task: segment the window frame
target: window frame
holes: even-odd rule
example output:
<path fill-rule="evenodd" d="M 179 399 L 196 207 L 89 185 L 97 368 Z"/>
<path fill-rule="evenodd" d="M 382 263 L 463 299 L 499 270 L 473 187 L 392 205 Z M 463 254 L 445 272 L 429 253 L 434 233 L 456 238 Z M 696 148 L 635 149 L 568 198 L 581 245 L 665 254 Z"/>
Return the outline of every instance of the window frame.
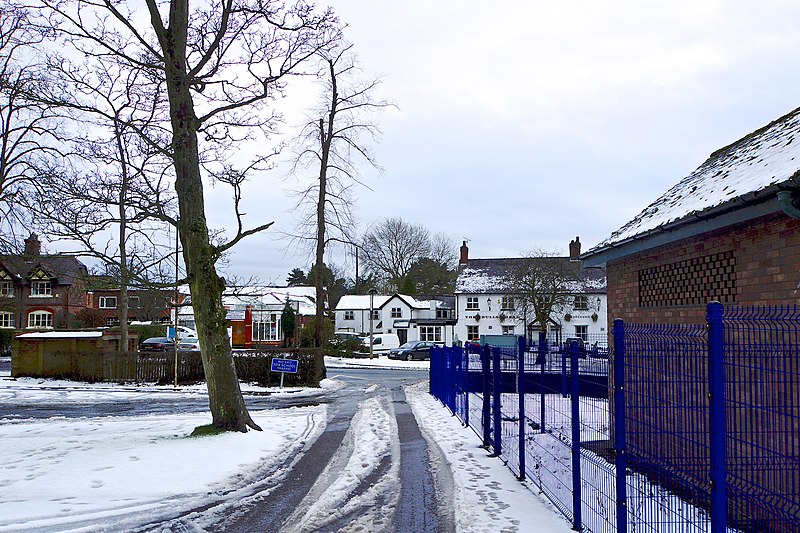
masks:
<path fill-rule="evenodd" d="M 117 309 L 117 302 L 118 298 L 115 296 L 100 296 L 98 299 L 98 309 Z M 113 306 L 107 304 L 107 300 L 113 300 L 114 304 Z"/>
<path fill-rule="evenodd" d="M 582 340 L 584 343 L 588 342 L 588 325 L 575 325 L 575 337 Z"/>
<path fill-rule="evenodd" d="M 53 297 L 52 286 L 52 280 L 35 279 L 31 281 L 31 288 L 30 297 Z"/>
<path fill-rule="evenodd" d="M 27 329 L 53 329 L 53 312 L 48 311 L 44 310 L 35 310 L 27 313 Z M 33 325 L 31 323 L 32 318 L 35 318 L 38 323 L 40 317 L 46 317 L 48 318 L 44 322 L 48 323 L 44 325 L 39 324 Z"/>
<path fill-rule="evenodd" d="M 419 340 L 424 342 L 443 343 L 442 326 L 424 325 L 419 325 Z"/>
<path fill-rule="evenodd" d="M 14 289 L 13 280 L 5 278 L 0 278 L 0 297 L 6 298 L 10 298 L 14 296 Z"/>
<path fill-rule="evenodd" d="M 15 329 L 15 316 L 13 312 L 7 311 L 0 311 L 0 329 Z"/>
<path fill-rule="evenodd" d="M 515 335 L 515 326 L 513 325 L 503 325 L 501 326 L 502 330 L 502 335 Z"/>
<path fill-rule="evenodd" d="M 402 308 L 400 307 L 392 307 L 390 313 L 391 318 L 402 318 Z"/>
<path fill-rule="evenodd" d="M 252 342 L 269 342 L 282 340 L 280 337 L 280 316 L 276 313 L 259 313 L 252 316 Z"/>
<path fill-rule="evenodd" d="M 467 325 L 467 333 L 466 333 L 468 342 L 469 341 L 478 340 L 480 339 L 480 326 L 478 325 Z M 472 330 L 474 331 L 474 335 L 471 335 L 470 332 Z"/>
<path fill-rule="evenodd" d="M 465 310 L 478 310 L 480 309 L 479 302 L 479 297 L 477 296 L 469 296 L 467 297 L 466 298 L 466 305 Z"/>
<path fill-rule="evenodd" d="M 584 295 L 575 295 L 573 299 L 573 310 L 589 310 L 589 305 L 588 296 Z"/>
<path fill-rule="evenodd" d="M 352 310 L 345 310 L 343 313 L 343 320 L 345 320 L 350 321 L 355 320 L 355 312 Z"/>
<path fill-rule="evenodd" d="M 515 311 L 515 298 L 512 296 L 501 296 L 501 302 L 500 307 L 502 311 Z"/>

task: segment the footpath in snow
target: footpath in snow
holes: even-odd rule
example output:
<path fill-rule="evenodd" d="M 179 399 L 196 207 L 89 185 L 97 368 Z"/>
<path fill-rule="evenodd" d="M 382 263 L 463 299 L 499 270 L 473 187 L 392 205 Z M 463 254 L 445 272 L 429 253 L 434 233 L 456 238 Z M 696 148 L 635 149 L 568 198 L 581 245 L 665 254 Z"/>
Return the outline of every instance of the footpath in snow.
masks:
<path fill-rule="evenodd" d="M 228 512 L 266 484 L 280 483 L 289 465 L 324 431 L 327 417 L 325 404 L 251 412 L 264 431 L 189 438 L 194 427 L 208 423 L 210 413 L 113 416 L 94 418 L 0 419 L 0 531 L 126 531 L 188 515 L 196 531 L 214 531 Z M 561 533 L 570 531 L 570 525 L 527 484 L 520 483 L 498 458 L 490 458 L 473 432 L 465 427 L 427 393 L 427 380 L 406 389 L 406 397 L 426 438 L 436 444 L 432 465 L 451 486 L 441 488 L 452 493 L 457 531 L 482 532 L 506 531 Z M 295 515 L 294 524 L 301 530 L 328 514 L 332 506 L 347 507 L 348 480 L 358 480 L 360 470 L 375 468 L 367 463 L 380 460 L 382 449 L 395 446 L 381 439 L 394 438 L 396 431 L 382 431 L 384 414 L 378 402 L 366 402 L 361 410 L 363 440 L 353 456 L 360 461 L 346 467 L 350 475 L 341 478 L 341 485 L 327 486 L 326 493 Z M 72 382 L 11 378 L 0 375 L 0 401 L 53 402 L 129 401 L 134 397 L 141 398 L 142 388 L 109 384 L 90 385 Z M 145 387 L 149 395 L 202 395 L 202 386 L 174 391 L 168 387 Z M 261 390 L 293 397 L 320 395 L 320 389 Z M 372 360 L 372 366 L 426 367 L 427 362 L 388 362 L 385 357 Z M 383 488 L 397 490 L 399 473 L 392 471 Z M 352 361 L 359 366 L 370 366 L 367 360 L 330 361 L 330 369 Z M 333 379 L 322 384 L 329 390 L 344 386 Z"/>

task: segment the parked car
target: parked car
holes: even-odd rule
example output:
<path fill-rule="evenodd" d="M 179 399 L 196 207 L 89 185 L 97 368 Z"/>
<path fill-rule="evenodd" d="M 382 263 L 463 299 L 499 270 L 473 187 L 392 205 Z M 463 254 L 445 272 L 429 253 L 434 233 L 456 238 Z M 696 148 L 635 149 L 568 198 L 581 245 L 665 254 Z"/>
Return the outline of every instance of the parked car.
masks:
<path fill-rule="evenodd" d="M 195 337 L 187 337 L 180 340 L 178 344 L 178 351 L 200 351 L 199 339 Z"/>
<path fill-rule="evenodd" d="M 175 350 L 175 345 L 172 339 L 165 337 L 152 337 L 154 338 L 149 338 L 139 344 L 139 352 L 167 352 Z"/>
<path fill-rule="evenodd" d="M 430 360 L 430 351 L 434 343 L 426 341 L 410 341 L 397 348 L 390 350 L 388 354 L 388 358 L 393 359 L 398 359 L 411 361 L 416 359 L 421 360 Z"/>

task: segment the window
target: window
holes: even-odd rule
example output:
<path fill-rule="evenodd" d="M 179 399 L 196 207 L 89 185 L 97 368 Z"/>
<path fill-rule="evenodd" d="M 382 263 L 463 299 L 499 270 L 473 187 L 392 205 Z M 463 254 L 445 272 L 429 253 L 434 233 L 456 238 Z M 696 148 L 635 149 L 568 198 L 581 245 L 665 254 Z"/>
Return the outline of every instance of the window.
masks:
<path fill-rule="evenodd" d="M 574 296 L 573 305 L 574 310 L 589 310 L 588 303 L 588 297 L 584 295 Z"/>
<path fill-rule="evenodd" d="M 466 309 L 469 310 L 478 310 L 479 308 L 478 297 L 467 297 L 466 305 Z"/>
<path fill-rule="evenodd" d="M 99 297 L 99 308 L 104 309 L 115 309 L 117 306 L 117 297 Z"/>
<path fill-rule="evenodd" d="M 14 328 L 14 314 L 10 312 L 4 312 L 0 311 L 0 328 Z"/>
<path fill-rule="evenodd" d="M 391 318 L 402 318 L 402 309 L 398 307 L 393 307 L 395 308 L 391 308 Z"/>
<path fill-rule="evenodd" d="M 479 340 L 479 326 L 475 325 L 476 326 L 468 325 L 467 328 L 467 340 L 471 341 L 475 341 Z"/>
<path fill-rule="evenodd" d="M 0 272 L 0 297 L 13 297 L 13 283 L 9 275 L 5 272 Z"/>
<path fill-rule="evenodd" d="M 513 310 L 515 309 L 515 305 L 514 298 L 510 296 L 503 296 L 501 299 L 501 310 Z"/>
<path fill-rule="evenodd" d="M 120 321 L 118 317 L 107 317 L 105 322 L 107 327 L 114 327 L 119 325 Z"/>
<path fill-rule="evenodd" d="M 128 301 L 128 305 L 129 309 L 138 309 L 140 306 L 140 297 L 138 296 L 129 296 Z"/>
<path fill-rule="evenodd" d="M 588 341 L 588 325 L 575 325 L 575 336 L 583 341 L 584 343 Z"/>
<path fill-rule="evenodd" d="M 378 310 L 373 310 L 372 313 L 372 319 L 373 321 L 378 320 L 380 320 L 380 311 Z"/>
<path fill-rule="evenodd" d="M 502 334 L 505 335 L 514 335 L 515 333 L 515 326 L 511 325 L 509 326 L 503 325 L 502 328 Z"/>
<path fill-rule="evenodd" d="M 419 338 L 421 341 L 436 342 L 442 342 L 442 326 L 419 326 Z"/>
<path fill-rule="evenodd" d="M 439 319 L 452 319 L 453 317 L 453 310 L 451 309 L 437 309 L 436 312 L 436 318 Z"/>
<path fill-rule="evenodd" d="M 344 311 L 344 320 L 353 320 L 355 319 L 354 312 L 355 311 L 349 310 L 348 311 Z"/>
<path fill-rule="evenodd" d="M 273 313 L 263 314 L 254 314 L 253 316 L 252 335 L 253 341 L 275 341 L 280 340 L 279 336 L 279 324 L 278 315 Z"/>
<path fill-rule="evenodd" d="M 31 296 L 35 296 L 39 297 L 44 296 L 52 296 L 52 286 L 49 280 L 45 281 L 41 280 L 35 280 L 31 282 Z"/>
<path fill-rule="evenodd" d="M 52 313 L 47 311 L 34 311 L 28 314 L 28 328 L 52 328 L 53 326 Z"/>

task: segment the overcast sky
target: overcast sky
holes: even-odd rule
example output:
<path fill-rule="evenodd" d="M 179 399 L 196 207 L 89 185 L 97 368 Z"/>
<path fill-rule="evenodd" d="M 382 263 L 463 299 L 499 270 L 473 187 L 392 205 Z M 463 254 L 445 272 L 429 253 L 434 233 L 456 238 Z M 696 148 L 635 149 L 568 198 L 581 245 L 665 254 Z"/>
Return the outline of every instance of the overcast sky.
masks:
<path fill-rule="evenodd" d="M 567 242 L 579 235 L 585 251 L 609 235 L 722 147 L 800 106 L 797 88 L 800 84 L 800 3 L 795 1 L 627 0 L 545 2 L 531 0 L 496 3 L 451 0 L 390 2 L 366 0 L 342 0 L 331 3 L 347 27 L 365 71 L 383 76 L 382 92 L 399 106 L 381 116 L 382 142 L 373 147 L 385 173 L 365 169 L 356 209 L 362 230 L 385 216 L 397 216 L 450 236 L 457 245 L 468 238 L 471 258 L 512 257 L 536 247 L 567 253 Z M 229 272 L 282 284 L 291 268 L 309 266 L 310 258 L 278 238 L 278 231 L 288 231 L 297 223 L 290 200 L 282 191 L 292 184 L 282 180 L 283 168 L 256 179 L 248 189 L 245 210 L 252 225 L 275 219 L 275 229 L 242 242 L 230 260 Z M 209 195 L 209 219 L 217 227 L 228 223 L 218 205 L 227 191 L 217 186 Z"/>

